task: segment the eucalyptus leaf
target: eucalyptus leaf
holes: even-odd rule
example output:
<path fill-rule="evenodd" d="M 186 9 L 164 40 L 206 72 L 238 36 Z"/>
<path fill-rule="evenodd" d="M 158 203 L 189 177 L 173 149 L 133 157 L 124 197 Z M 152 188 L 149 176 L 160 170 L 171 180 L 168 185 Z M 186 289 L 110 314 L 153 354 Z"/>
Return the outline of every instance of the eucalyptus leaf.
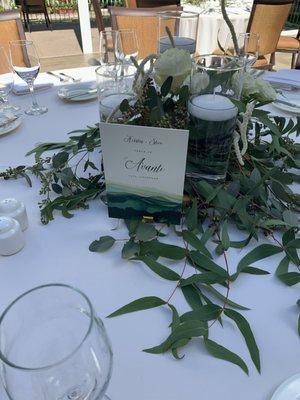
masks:
<path fill-rule="evenodd" d="M 164 279 L 170 280 L 172 281 L 176 281 L 180 280 L 180 275 L 163 265 L 150 257 L 145 255 L 145 256 L 138 258 L 142 261 L 155 273 Z"/>
<path fill-rule="evenodd" d="M 232 363 L 237 365 L 238 366 L 248 375 L 249 373 L 248 368 L 244 361 L 236 354 L 212 340 L 208 339 L 205 339 L 204 342 L 206 348 L 211 355 L 215 357 Z"/>
<path fill-rule="evenodd" d="M 141 222 L 138 226 L 136 232 L 136 239 L 140 241 L 147 241 L 151 240 L 157 236 L 157 232 L 154 226 L 151 224 Z"/>
<path fill-rule="evenodd" d="M 107 316 L 107 318 L 115 317 L 121 315 L 138 311 L 145 310 L 158 307 L 166 304 L 167 303 L 163 300 L 157 297 L 153 296 L 148 296 L 150 297 L 145 297 L 135 300 L 120 308 L 114 312 Z"/>
<path fill-rule="evenodd" d="M 92 252 L 103 252 L 109 249 L 114 245 L 115 241 L 115 240 L 113 237 L 109 236 L 103 236 L 98 239 L 94 241 L 90 244 L 89 249 Z"/>
<path fill-rule="evenodd" d="M 163 353 L 170 349 L 172 345 L 180 340 L 185 339 L 189 339 L 193 337 L 200 337 L 205 335 L 207 331 L 203 326 L 201 321 L 190 320 L 192 321 L 186 321 L 177 326 L 165 341 L 159 345 L 148 349 L 142 350 L 145 352 L 154 354 L 158 354 Z"/>
<path fill-rule="evenodd" d="M 237 273 L 239 273 L 243 271 L 243 269 L 249 266 L 253 263 L 269 257 L 273 255 L 277 254 L 283 251 L 282 248 L 274 245 L 268 244 L 262 244 L 251 251 L 239 261 L 237 268 Z"/>
<path fill-rule="evenodd" d="M 251 357 L 254 364 L 259 372 L 261 371 L 260 358 L 259 350 L 257 345 L 253 334 L 249 324 L 247 320 L 239 313 L 235 310 L 225 309 L 224 312 L 226 316 L 234 321 L 241 332 L 245 340 Z"/>

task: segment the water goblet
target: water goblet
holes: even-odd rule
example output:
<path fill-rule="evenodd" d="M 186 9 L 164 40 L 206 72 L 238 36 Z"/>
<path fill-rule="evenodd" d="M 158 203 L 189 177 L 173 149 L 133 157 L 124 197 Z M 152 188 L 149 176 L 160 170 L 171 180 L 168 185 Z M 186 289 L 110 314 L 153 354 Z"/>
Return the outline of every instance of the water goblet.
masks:
<path fill-rule="evenodd" d="M 5 51 L 4 47 L 0 46 L 0 112 L 12 111 L 16 111 L 20 110 L 20 106 L 12 105 L 9 103 L 9 95 L 12 89 L 14 80 L 13 77 L 13 72 L 9 60 Z"/>
<path fill-rule="evenodd" d="M 46 113 L 49 110 L 45 107 L 41 106 L 37 103 L 34 91 L 34 82 L 39 73 L 40 67 L 40 63 L 38 55 L 35 46 L 33 42 L 28 40 L 20 40 L 16 41 L 10 41 L 10 50 L 11 62 L 13 69 L 18 76 L 27 83 L 30 92 L 32 97 L 32 106 L 24 112 L 29 115 L 38 115 Z"/>
<path fill-rule="evenodd" d="M 224 53 L 227 55 L 238 56 L 244 59 L 245 64 L 245 68 L 247 69 L 251 68 L 253 64 L 257 61 L 259 54 L 259 34 L 255 33 L 240 33 L 237 37 L 238 49 L 235 48 L 233 42 L 231 34 L 228 34 L 227 37 L 224 48 Z"/>
<path fill-rule="evenodd" d="M 79 290 L 64 284 L 49 284 L 34 288 L 21 295 L 8 306 L 0 318 L 0 368 L 5 390 L 10 400 L 93 400 L 108 399 L 105 393 L 110 379 L 112 366 L 112 353 L 110 345 L 103 323 L 96 315 L 93 307 L 87 296 Z"/>

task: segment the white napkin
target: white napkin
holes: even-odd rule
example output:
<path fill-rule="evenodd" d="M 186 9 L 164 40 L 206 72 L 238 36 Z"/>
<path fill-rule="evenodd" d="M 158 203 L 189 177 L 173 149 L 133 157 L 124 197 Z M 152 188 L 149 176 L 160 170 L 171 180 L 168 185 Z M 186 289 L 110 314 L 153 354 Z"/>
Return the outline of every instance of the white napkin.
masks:
<path fill-rule="evenodd" d="M 262 76 L 262 78 L 270 82 L 283 84 L 292 86 L 300 88 L 300 70 L 283 69 L 276 72 L 265 72 Z"/>

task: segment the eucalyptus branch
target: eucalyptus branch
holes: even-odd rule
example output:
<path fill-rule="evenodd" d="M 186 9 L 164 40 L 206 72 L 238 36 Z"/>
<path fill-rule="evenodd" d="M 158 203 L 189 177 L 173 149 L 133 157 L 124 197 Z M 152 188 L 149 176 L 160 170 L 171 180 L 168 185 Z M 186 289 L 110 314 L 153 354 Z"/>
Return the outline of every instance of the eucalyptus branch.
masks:
<path fill-rule="evenodd" d="M 232 37 L 233 43 L 235 50 L 236 54 L 239 55 L 240 51 L 239 52 L 239 47 L 236 33 L 233 25 L 227 13 L 226 8 L 226 0 L 220 0 L 221 11 L 224 19 L 230 31 Z"/>

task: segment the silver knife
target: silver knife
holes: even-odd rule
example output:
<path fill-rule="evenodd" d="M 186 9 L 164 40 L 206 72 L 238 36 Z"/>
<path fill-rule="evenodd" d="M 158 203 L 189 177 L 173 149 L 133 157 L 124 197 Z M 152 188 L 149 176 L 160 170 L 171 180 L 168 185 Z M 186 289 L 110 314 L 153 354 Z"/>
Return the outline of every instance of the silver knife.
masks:
<path fill-rule="evenodd" d="M 278 99 L 277 99 L 273 102 L 277 103 L 289 106 L 289 107 L 296 108 L 300 109 L 300 105 L 294 104 L 296 103 L 291 103 L 291 102 Z"/>

